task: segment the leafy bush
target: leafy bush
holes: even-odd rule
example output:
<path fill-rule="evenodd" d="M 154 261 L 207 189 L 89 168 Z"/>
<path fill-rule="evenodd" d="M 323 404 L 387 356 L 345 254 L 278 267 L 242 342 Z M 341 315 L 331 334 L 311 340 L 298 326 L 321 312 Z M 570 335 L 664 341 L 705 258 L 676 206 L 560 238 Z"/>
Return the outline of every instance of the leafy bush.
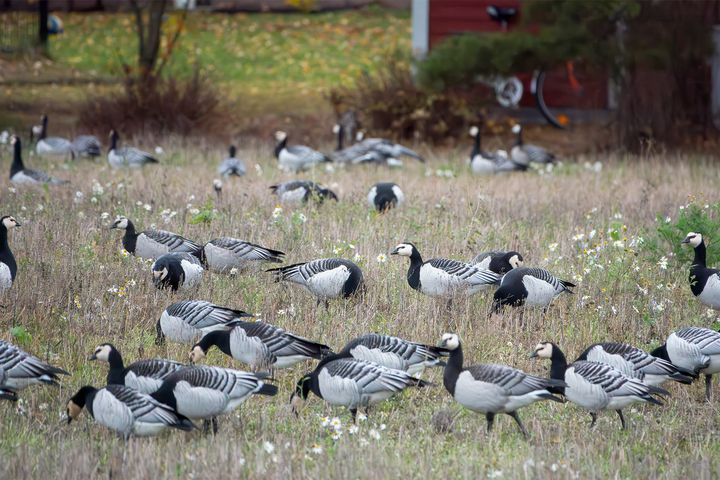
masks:
<path fill-rule="evenodd" d="M 714 239 L 720 239 L 720 203 L 701 205 L 693 201 L 685 206 L 680 207 L 679 214 L 675 222 L 669 217 L 658 216 L 656 220 L 656 237 L 647 239 L 643 246 L 655 256 L 663 255 L 668 252 L 672 252 L 681 263 L 690 263 L 694 257 L 693 249 L 681 244 L 681 242 L 690 231 L 701 233 L 705 240 L 707 246 L 708 264 L 712 265 L 720 259 L 720 242 L 713 242 Z"/>

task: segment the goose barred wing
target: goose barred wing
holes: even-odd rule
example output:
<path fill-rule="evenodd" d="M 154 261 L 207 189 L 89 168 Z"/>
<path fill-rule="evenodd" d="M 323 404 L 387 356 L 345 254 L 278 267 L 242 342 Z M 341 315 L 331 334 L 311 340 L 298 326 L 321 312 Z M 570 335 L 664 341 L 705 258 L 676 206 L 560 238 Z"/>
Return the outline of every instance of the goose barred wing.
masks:
<path fill-rule="evenodd" d="M 138 376 L 147 377 L 155 379 L 162 380 L 171 374 L 186 366 L 184 364 L 170 360 L 162 359 L 149 359 L 135 362 L 126 367 L 126 370 L 132 372 Z"/>
<path fill-rule="evenodd" d="M 168 406 L 159 402 L 150 396 L 124 386 L 118 385 L 109 385 L 104 388 L 129 408 L 136 420 L 148 423 L 161 423 L 167 425 L 172 425 L 177 424 L 179 420 L 176 413 Z"/>
<path fill-rule="evenodd" d="M 678 373 L 678 369 L 671 363 L 665 360 L 651 355 L 645 351 L 627 344 L 619 343 L 602 343 L 601 346 L 604 351 L 611 355 L 617 355 L 623 357 L 628 363 L 632 365 L 635 371 L 653 375 L 672 375 Z"/>
<path fill-rule="evenodd" d="M 524 145 L 524 149 L 528 157 L 531 162 L 542 163 L 550 163 L 554 160 L 555 156 L 544 148 L 534 145 L 528 145 Z"/>
<path fill-rule="evenodd" d="M 266 270 L 274 273 L 278 279 L 299 283 L 304 283 L 316 274 L 335 269 L 343 265 L 340 259 L 332 258 L 327 259 L 320 259 L 314 260 L 304 263 L 300 263 L 282 267 Z"/>
<path fill-rule="evenodd" d="M 61 180 L 51 176 L 43 171 L 28 169 L 24 169 L 22 172 L 24 175 L 30 178 L 39 183 L 46 183 L 56 185 L 65 184 L 70 183 L 65 180 Z"/>
<path fill-rule="evenodd" d="M 186 300 L 174 304 L 167 308 L 167 312 L 170 316 L 181 318 L 189 325 L 197 329 L 201 329 L 208 328 L 219 325 L 224 325 L 243 317 L 250 317 L 252 315 L 240 310 L 235 310 L 215 305 L 209 302 L 196 300 Z"/>
<path fill-rule="evenodd" d="M 260 381 L 257 375 L 250 373 L 218 367 L 202 366 L 184 367 L 172 375 L 167 379 L 175 379 L 188 382 L 191 386 L 206 388 L 218 391 L 230 396 L 242 396 L 256 389 Z"/>
<path fill-rule="evenodd" d="M 525 275 L 529 275 L 536 278 L 544 281 L 548 283 L 554 287 L 558 291 L 567 291 L 573 293 L 568 289 L 576 286 L 569 282 L 559 279 L 547 270 L 539 268 L 527 268 L 523 270 Z"/>
<path fill-rule="evenodd" d="M 242 322 L 241 327 L 249 337 L 258 337 L 273 355 L 291 355 L 293 354 L 311 356 L 318 356 L 320 347 L 330 348 L 316 343 L 304 338 L 287 332 L 283 329 L 267 323 L 261 322 Z"/>
<path fill-rule="evenodd" d="M 595 362 L 585 361 L 572 363 L 576 374 L 580 375 L 587 381 L 602 388 L 607 395 L 616 397 L 631 396 L 646 397 L 651 391 L 650 387 L 638 380 L 627 376 L 617 369 L 609 365 Z"/>
<path fill-rule="evenodd" d="M 222 237 L 224 238 L 213 239 L 209 243 L 221 248 L 229 250 L 241 258 L 246 260 L 250 260 L 280 262 L 285 253 L 278 250 L 271 249 L 249 242 L 244 241 L 230 237 Z"/>
<path fill-rule="evenodd" d="M 62 369 L 50 365 L 7 342 L 0 340 L 0 372 L 4 371 L 5 382 L 15 379 L 32 378 L 36 378 L 47 383 L 56 383 L 58 379 L 57 374 L 69 375 L 69 373 Z"/>
<path fill-rule="evenodd" d="M 486 285 L 499 283 L 501 276 L 489 270 L 480 269 L 470 264 L 449 259 L 433 259 L 427 262 L 434 267 L 442 270 L 449 274 L 469 282 L 474 285 Z"/>
<path fill-rule="evenodd" d="M 384 367 L 370 362 L 351 358 L 344 358 L 329 362 L 325 366 L 329 374 L 333 377 L 340 379 L 352 380 L 360 389 L 365 394 L 390 391 L 394 392 L 398 392 L 410 385 L 418 383 L 418 381 L 403 371 Z"/>
<path fill-rule="evenodd" d="M 202 246 L 180 235 L 170 232 L 162 230 L 147 230 L 142 233 L 154 241 L 163 245 L 167 246 L 170 252 L 184 252 L 196 255 L 203 250 Z"/>
<path fill-rule="evenodd" d="M 338 151 L 336 151 L 330 154 L 329 155 L 333 162 L 340 163 L 349 163 L 354 162 L 354 160 L 368 153 L 369 147 L 361 143 L 358 143 Z"/>
<path fill-rule="evenodd" d="M 696 345 L 704 355 L 716 355 L 720 354 L 720 333 L 709 329 L 697 327 L 689 327 L 678 330 L 675 335 L 689 343 Z"/>
<path fill-rule="evenodd" d="M 483 364 L 470 367 L 466 369 L 473 377 L 477 381 L 494 384 L 503 388 L 511 395 L 516 396 L 524 395 L 539 390 L 543 390 L 553 386 L 564 386 L 564 382 L 556 380 L 529 375 L 522 371 L 508 366 L 495 364 Z"/>
<path fill-rule="evenodd" d="M 148 153 L 132 147 L 124 147 L 115 150 L 116 154 L 124 159 L 125 163 L 129 166 L 134 166 L 142 165 L 146 163 L 160 163 L 157 159 Z"/>
<path fill-rule="evenodd" d="M 72 143 L 72 150 L 81 155 L 93 157 L 101 155 L 101 144 L 96 137 L 89 135 L 80 135 L 75 138 Z"/>
<path fill-rule="evenodd" d="M 309 147 L 302 145 L 294 145 L 286 147 L 286 148 L 289 153 L 295 156 L 300 160 L 304 162 L 308 162 L 317 163 L 324 161 L 327 157 L 323 154 Z"/>

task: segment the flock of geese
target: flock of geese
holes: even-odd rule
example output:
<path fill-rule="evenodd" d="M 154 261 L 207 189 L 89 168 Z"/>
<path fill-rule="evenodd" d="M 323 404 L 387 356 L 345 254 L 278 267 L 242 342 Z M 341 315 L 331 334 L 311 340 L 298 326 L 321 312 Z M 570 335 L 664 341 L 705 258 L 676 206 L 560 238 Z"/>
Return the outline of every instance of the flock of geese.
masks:
<path fill-rule="evenodd" d="M 296 415 L 311 392 L 330 405 L 347 407 L 354 419 L 359 409 L 367 409 L 408 388 L 428 388 L 433 385 L 420 378 L 425 368 L 443 367 L 443 385 L 454 400 L 469 410 L 485 414 L 489 432 L 498 413 L 511 416 L 524 436 L 529 435 L 517 411 L 540 400 L 569 401 L 590 413 L 593 426 L 600 411 L 615 410 L 624 429 L 627 425 L 622 410 L 636 401 L 660 405 L 669 392 L 660 386 L 667 381 L 689 384 L 704 374 L 707 400 L 711 401 L 713 374 L 720 372 L 720 333 L 701 327 L 686 327 L 671 333 L 665 343 L 650 353 L 624 343 L 605 342 L 589 346 L 571 363 L 556 343 L 540 342 L 530 355 L 550 361 L 550 378 L 529 374 L 510 366 L 495 364 L 465 365 L 461 339 L 457 333 L 444 333 L 436 346 L 372 332 L 351 340 L 339 350 L 254 318 L 253 314 L 201 300 L 182 300 L 164 309 L 156 325 L 156 343 L 174 342 L 188 345 L 189 364 L 163 359 L 139 360 L 126 366 L 120 351 L 110 343 L 99 344 L 88 358 L 108 365 L 106 387 L 82 386 L 67 403 L 67 423 L 74 421 L 85 408 L 96 422 L 126 437 L 155 435 L 169 428 L 190 431 L 202 420 L 205 429 L 218 430 L 217 418 L 234 410 L 253 395 L 276 396 L 279 388 L 272 383 L 277 371 L 315 360 L 317 366 L 298 380 L 290 398 Z M 424 260 L 415 244 L 402 242 L 390 254 L 408 258 L 407 284 L 424 295 L 447 300 L 493 290 L 493 313 L 507 308 L 548 307 L 557 296 L 576 287 L 543 269 L 524 266 L 523 256 L 517 251 L 487 251 L 466 262 L 444 258 Z M 151 229 L 139 231 L 131 220 L 120 215 L 108 228 L 123 230 L 122 247 L 131 254 L 153 261 L 150 274 L 158 289 L 191 290 L 201 282 L 205 271 L 227 273 L 247 270 L 250 266 L 284 262 L 284 252 L 231 237 L 214 238 L 203 244 L 169 231 Z M 354 262 L 340 258 L 323 258 L 267 269 L 276 281 L 297 284 L 327 307 L 330 301 L 364 294 L 364 273 Z M 343 149 L 343 131 L 338 126 L 338 150 L 329 156 L 305 146 L 288 145 L 286 133 L 278 131 L 275 152 L 280 166 L 296 172 L 320 162 L 398 164 L 400 155 L 423 160 L 415 152 L 388 140 L 359 138 L 357 143 Z M 0 340 L 0 399 L 15 401 L 23 389 L 38 384 L 56 385 L 69 372 L 48 363 L 10 343 Z M 690 232 L 683 242 L 695 249 L 689 280 L 692 294 L 711 308 L 720 308 L 720 271 L 707 267 L 705 245 L 701 233 Z M 539 147 L 523 145 L 520 126 L 516 126 L 517 142 L 510 154 L 481 152 L 479 129 L 470 129 L 475 140 L 471 160 L 473 171 L 485 161 L 493 161 L 492 173 L 505 172 L 531 162 L 550 162 L 554 157 Z M 72 141 L 47 136 L 47 116 L 40 126 L 32 128 L 38 154 L 99 156 L 100 145 L 96 138 L 84 135 Z M 12 288 L 19 268 L 8 243 L 8 232 L 21 224 L 11 215 L 0 217 L 0 293 Z M 270 187 L 284 201 L 307 201 L 310 197 L 338 199 L 333 193 L 311 182 L 291 181 Z M 108 162 L 115 167 L 135 167 L 158 162 L 152 155 L 131 147 L 118 148 L 118 134 L 112 131 Z M 63 183 L 41 172 L 23 168 L 20 139 L 13 135 L 13 161 L 10 180 L 17 183 Z M 380 183 L 371 188 L 367 201 L 380 211 L 402 204 L 405 198 L 396 183 Z M 201 364 L 213 347 L 249 368 L 250 372 Z M 223 176 L 244 175 L 245 167 L 233 146 L 217 170 Z"/>

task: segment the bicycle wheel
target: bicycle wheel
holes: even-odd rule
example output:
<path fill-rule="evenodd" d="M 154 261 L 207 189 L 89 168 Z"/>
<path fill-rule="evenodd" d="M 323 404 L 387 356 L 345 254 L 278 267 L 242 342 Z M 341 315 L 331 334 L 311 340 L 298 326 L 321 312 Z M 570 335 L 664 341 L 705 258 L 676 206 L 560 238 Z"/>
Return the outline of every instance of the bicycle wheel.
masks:
<path fill-rule="evenodd" d="M 565 117 L 556 118 L 556 112 L 551 111 L 549 107 L 546 105 L 543 92 L 544 90 L 545 78 L 545 74 L 544 70 L 539 70 L 534 72 L 531 84 L 531 92 L 533 93 L 537 107 L 545 119 L 553 126 L 560 129 L 565 129 L 568 122 Z"/>

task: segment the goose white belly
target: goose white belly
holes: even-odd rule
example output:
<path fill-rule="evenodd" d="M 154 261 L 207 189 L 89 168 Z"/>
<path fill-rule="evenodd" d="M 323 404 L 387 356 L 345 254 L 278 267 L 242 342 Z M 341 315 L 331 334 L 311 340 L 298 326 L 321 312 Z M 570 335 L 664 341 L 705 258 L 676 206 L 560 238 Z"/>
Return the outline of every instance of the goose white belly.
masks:
<path fill-rule="evenodd" d="M 22 170 L 11 177 L 11 182 L 17 184 L 37 184 L 41 182 L 32 177 L 28 175 Z"/>
<path fill-rule="evenodd" d="M 185 279 L 180 288 L 184 290 L 189 290 L 195 288 L 201 282 L 203 274 L 203 267 L 197 264 L 190 262 L 186 260 L 181 260 L 181 265 L 185 274 Z"/>
<path fill-rule="evenodd" d="M 9 267 L 4 263 L 0 262 L 0 292 L 9 289 L 12 285 L 13 282 L 11 273 Z"/>
<path fill-rule="evenodd" d="M 322 397 L 328 404 L 338 406 L 345 406 L 353 408 L 359 405 L 361 400 L 361 393 L 357 383 L 353 380 L 340 377 L 333 377 L 327 371 L 323 369 L 318 376 L 319 387 Z"/>
<path fill-rule="evenodd" d="M 71 143 L 67 140 L 59 138 L 40 139 L 36 145 L 36 153 L 41 156 L 50 155 L 62 156 L 70 153 L 72 148 Z"/>
<path fill-rule="evenodd" d="M 577 374 L 571 365 L 565 372 L 565 381 L 567 385 L 565 389 L 565 395 L 568 400 L 584 408 L 593 412 L 605 409 L 611 400 L 601 386 L 592 383 L 587 380 L 581 375 Z"/>
<path fill-rule="evenodd" d="M 285 203 L 296 204 L 301 203 L 304 201 L 307 191 L 305 187 L 298 187 L 298 188 L 291 190 L 283 192 L 280 196 L 281 202 Z"/>
<path fill-rule="evenodd" d="M 379 403 L 388 399 L 393 396 L 395 392 L 391 391 L 382 391 L 369 394 L 362 394 L 360 401 L 358 406 L 370 406 Z"/>
<path fill-rule="evenodd" d="M 288 170 L 295 172 L 300 171 L 312 166 L 312 162 L 309 162 L 287 151 L 287 149 L 283 149 L 280 153 L 278 158 L 280 167 L 283 169 Z"/>
<path fill-rule="evenodd" d="M 154 436 L 158 435 L 164 431 L 167 427 L 167 425 L 160 423 L 151 423 L 139 421 L 135 421 L 132 432 L 137 436 Z"/>
<path fill-rule="evenodd" d="M 154 260 L 170 251 L 169 247 L 154 240 L 143 233 L 140 233 L 136 239 L 135 255 L 147 259 L 152 259 Z"/>
<path fill-rule="evenodd" d="M 276 357 L 277 359 L 275 363 L 270 366 L 277 369 L 283 369 L 291 367 L 301 362 L 312 359 L 311 357 L 303 355 L 288 355 L 284 356 Z"/>
<path fill-rule="evenodd" d="M 512 412 L 519 409 L 529 405 L 543 399 L 542 395 L 550 393 L 546 390 L 536 390 L 523 395 L 513 396 L 509 397 L 504 409 L 504 412 Z"/>
<path fill-rule="evenodd" d="M 706 368 L 702 370 L 702 374 L 711 374 L 720 373 L 720 355 L 710 355 L 710 365 Z"/>
<path fill-rule="evenodd" d="M 524 286 L 527 291 L 527 296 L 525 300 L 525 305 L 530 306 L 547 306 L 557 294 L 555 287 L 544 281 L 529 275 L 525 275 L 522 281 Z"/>
<path fill-rule="evenodd" d="M 194 343 L 203 334 L 211 331 L 226 328 L 219 324 L 217 328 L 197 329 L 189 325 L 180 318 L 169 315 L 165 310 L 161 315 L 160 322 L 161 328 L 165 336 L 172 341 L 182 343 Z"/>
<path fill-rule="evenodd" d="M 508 400 L 508 396 L 505 389 L 493 383 L 475 380 L 470 372 L 464 371 L 458 376 L 455 387 L 454 399 L 463 406 L 473 411 L 482 413 L 493 412 L 502 412 Z"/>
<path fill-rule="evenodd" d="M 205 419 L 223 414 L 229 402 L 227 395 L 222 392 L 213 389 L 201 387 L 193 387 L 188 383 L 184 381 L 179 381 L 174 390 L 178 413 L 191 419 Z"/>
<path fill-rule="evenodd" d="M 429 264 L 425 264 L 420 269 L 420 288 L 423 293 L 430 296 L 438 297 L 442 297 L 454 294 L 462 290 L 467 285 L 461 279 Z"/>
<path fill-rule="evenodd" d="M 618 410 L 623 409 L 632 404 L 643 400 L 637 396 L 622 396 L 620 397 L 611 397 L 606 409 L 613 410 Z"/>
<path fill-rule="evenodd" d="M 716 274 L 709 277 L 704 288 L 697 298 L 704 304 L 714 309 L 720 309 L 720 277 Z"/>
<path fill-rule="evenodd" d="M 227 405 L 222 413 L 229 413 L 236 409 L 243 403 L 251 396 L 253 392 L 250 389 L 245 396 L 240 397 L 236 397 L 232 398 L 228 401 Z"/>
<path fill-rule="evenodd" d="M 350 276 L 350 271 L 346 266 L 342 265 L 336 268 L 315 274 L 307 280 L 305 284 L 307 289 L 315 295 L 323 299 L 336 298 L 342 296 L 345 283 Z"/>
<path fill-rule="evenodd" d="M 96 422 L 100 424 L 128 436 L 133 430 L 135 418 L 132 412 L 128 406 L 106 390 L 103 389 L 98 391 L 93 400 L 93 416 Z"/>
<path fill-rule="evenodd" d="M 124 156 L 117 154 L 114 149 L 110 150 L 107 156 L 109 164 L 115 168 L 119 168 L 127 166 Z"/>
<path fill-rule="evenodd" d="M 213 244 L 209 243 L 204 246 L 204 252 L 208 267 L 211 271 L 223 272 L 235 268 L 242 269 L 249 262 L 243 259 L 238 255 L 227 249 L 219 247 Z"/>
<path fill-rule="evenodd" d="M 30 386 L 45 383 L 51 382 L 52 378 L 47 375 L 42 375 L 39 377 L 13 377 L 8 374 L 2 386 L 17 391 L 22 390 Z M 45 379 L 45 382 L 41 381 Z"/>
<path fill-rule="evenodd" d="M 477 155 L 472 158 L 471 163 L 471 169 L 474 174 L 483 175 L 490 175 L 495 173 L 495 167 L 496 165 L 494 161 L 483 157 L 481 155 Z"/>

